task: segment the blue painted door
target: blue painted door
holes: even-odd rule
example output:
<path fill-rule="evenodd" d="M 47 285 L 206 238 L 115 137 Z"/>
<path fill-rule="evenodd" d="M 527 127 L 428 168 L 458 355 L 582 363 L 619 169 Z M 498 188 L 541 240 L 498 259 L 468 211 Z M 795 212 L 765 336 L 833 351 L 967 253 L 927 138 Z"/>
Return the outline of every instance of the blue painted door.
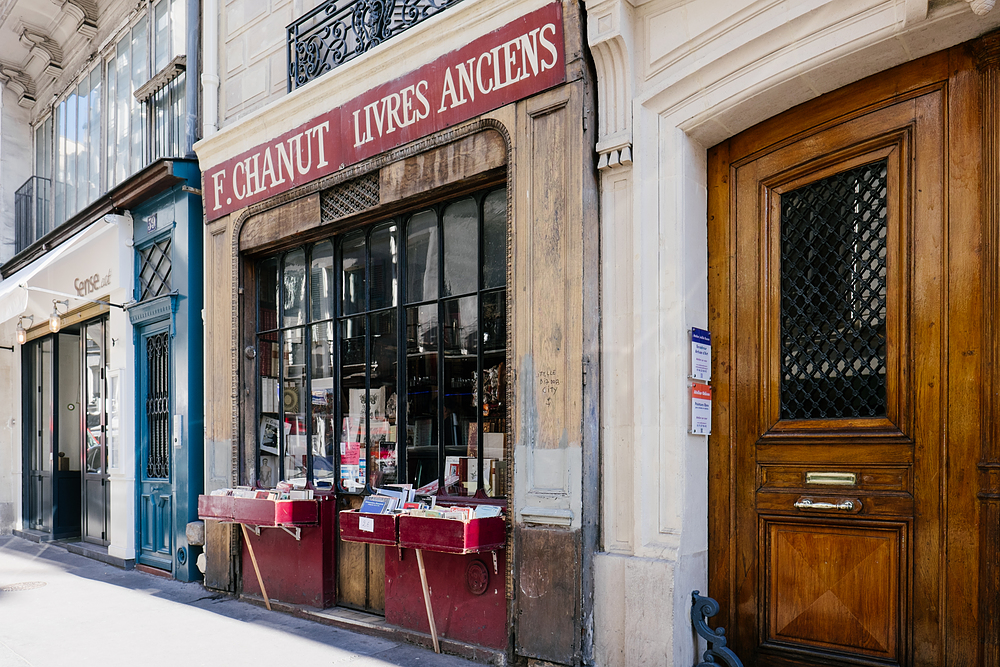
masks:
<path fill-rule="evenodd" d="M 138 400 L 139 430 L 137 459 L 139 468 L 138 562 L 172 572 L 173 504 L 171 429 L 171 339 L 168 321 L 140 329 L 138 354 L 139 376 Z"/>

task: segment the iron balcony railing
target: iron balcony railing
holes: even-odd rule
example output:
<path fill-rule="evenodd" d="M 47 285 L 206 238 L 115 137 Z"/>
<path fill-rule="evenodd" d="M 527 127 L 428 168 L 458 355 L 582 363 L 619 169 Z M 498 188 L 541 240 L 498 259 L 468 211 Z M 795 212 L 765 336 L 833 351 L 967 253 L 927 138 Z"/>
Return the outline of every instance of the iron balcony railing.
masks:
<path fill-rule="evenodd" d="M 34 176 L 26 181 L 15 193 L 15 253 L 19 253 L 51 230 L 50 206 L 51 202 L 51 183 L 50 179 Z"/>
<path fill-rule="evenodd" d="M 328 0 L 287 26 L 288 88 L 290 92 L 449 7 L 457 4 L 462 0 Z"/>

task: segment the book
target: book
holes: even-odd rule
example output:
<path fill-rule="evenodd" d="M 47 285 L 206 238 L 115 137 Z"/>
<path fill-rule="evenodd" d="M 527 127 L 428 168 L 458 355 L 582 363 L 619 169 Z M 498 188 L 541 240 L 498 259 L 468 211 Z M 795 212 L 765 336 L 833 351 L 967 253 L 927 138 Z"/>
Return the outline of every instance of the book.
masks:
<path fill-rule="evenodd" d="M 274 454 L 278 454 L 279 438 L 279 431 L 280 425 L 278 420 L 270 417 L 262 416 L 260 420 L 260 450 L 265 453 Z"/>
<path fill-rule="evenodd" d="M 396 506 L 396 499 L 387 496 L 377 495 L 372 495 L 365 498 L 358 513 L 375 514 L 386 514 L 391 512 Z"/>

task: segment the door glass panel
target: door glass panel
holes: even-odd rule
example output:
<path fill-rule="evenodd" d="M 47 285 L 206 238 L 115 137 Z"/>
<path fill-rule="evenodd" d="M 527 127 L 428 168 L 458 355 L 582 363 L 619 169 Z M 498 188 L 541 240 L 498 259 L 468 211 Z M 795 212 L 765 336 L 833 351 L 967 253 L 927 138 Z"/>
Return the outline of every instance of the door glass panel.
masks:
<path fill-rule="evenodd" d="M 478 208 L 474 199 L 468 198 L 449 205 L 445 210 L 443 218 L 444 240 L 444 295 L 449 296 L 474 292 L 478 287 Z"/>
<path fill-rule="evenodd" d="M 89 473 L 99 473 L 104 471 L 104 459 L 103 380 L 102 373 L 104 365 L 104 323 L 94 323 L 85 328 L 84 348 L 85 396 L 85 471 Z"/>
<path fill-rule="evenodd" d="M 444 365 L 444 408 L 441 435 L 445 449 L 446 477 L 459 476 L 454 484 L 446 489 L 446 493 L 461 495 L 474 495 L 478 487 L 478 453 L 476 445 L 478 428 L 474 394 L 477 384 L 477 351 L 478 327 L 477 297 L 473 296 L 448 300 L 443 303 L 444 323 L 443 331 Z"/>
<path fill-rule="evenodd" d="M 310 385 L 311 389 L 313 477 L 316 482 L 335 482 L 334 452 L 333 448 L 335 440 L 335 408 L 336 402 L 334 382 L 334 325 L 331 321 L 312 326 L 312 344 L 311 348 L 312 362 Z"/>
<path fill-rule="evenodd" d="M 306 462 L 306 396 L 305 375 L 306 365 L 305 328 L 296 328 L 283 333 L 283 377 L 282 404 L 284 416 L 285 451 L 284 478 L 289 479 L 301 478 L 301 483 L 305 484 Z"/>
<path fill-rule="evenodd" d="M 355 493 L 361 493 L 365 487 L 367 454 L 366 450 L 367 426 L 365 419 L 367 398 L 366 393 L 366 317 L 360 316 L 342 320 L 341 325 L 341 360 L 340 376 L 341 388 L 340 458 L 340 482 L 345 491 Z"/>
<path fill-rule="evenodd" d="M 886 415 L 886 320 L 887 160 L 882 160 L 831 176 L 781 195 L 781 418 L 786 419 L 846 418 L 877 417 Z"/>
<path fill-rule="evenodd" d="M 505 363 L 506 355 L 506 295 L 502 289 L 482 295 L 482 319 L 481 328 L 483 376 L 481 386 L 481 403 L 483 432 L 478 438 L 482 442 L 483 460 L 483 487 L 488 495 L 495 497 L 506 496 L 506 472 L 505 453 L 507 417 Z M 554 384 L 541 388 L 545 391 L 557 390 Z"/>
<path fill-rule="evenodd" d="M 438 413 L 438 308 L 437 303 L 407 308 L 407 346 L 406 350 L 407 406 L 407 480 L 418 488 L 438 479 L 437 417 Z"/>
<path fill-rule="evenodd" d="M 370 315 L 371 327 L 370 401 L 371 422 L 372 486 L 381 486 L 397 483 L 397 432 L 395 419 L 397 398 L 396 386 L 397 374 L 397 342 L 396 309 Z"/>
<path fill-rule="evenodd" d="M 57 471 L 81 471 L 81 407 L 80 358 L 81 350 L 79 334 L 59 334 L 58 351 L 59 358 L 58 373 L 58 397 L 55 403 L 58 410 L 58 428 L 57 449 L 55 466 Z"/>
<path fill-rule="evenodd" d="M 146 345 L 146 414 L 149 433 L 149 443 L 145 468 L 145 477 L 153 479 L 168 479 L 170 475 L 170 431 L 169 356 L 169 332 L 163 332 L 148 337 Z"/>
<path fill-rule="evenodd" d="M 438 298 L 438 255 L 437 216 L 435 212 L 429 210 L 418 213 L 411 217 L 407 226 L 407 237 L 406 262 L 407 266 L 406 303 L 413 303 Z"/>
<path fill-rule="evenodd" d="M 39 344 L 38 375 L 38 420 L 36 427 L 38 438 L 38 445 L 35 452 L 35 469 L 45 472 L 51 472 L 52 432 L 52 404 L 53 396 L 52 377 L 53 341 L 50 337 Z"/>

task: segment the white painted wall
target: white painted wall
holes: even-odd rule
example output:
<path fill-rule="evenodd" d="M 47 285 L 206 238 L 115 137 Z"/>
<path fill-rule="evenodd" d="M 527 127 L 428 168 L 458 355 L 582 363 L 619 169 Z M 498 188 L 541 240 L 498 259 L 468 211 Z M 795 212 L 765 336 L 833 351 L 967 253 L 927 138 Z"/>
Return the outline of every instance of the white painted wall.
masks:
<path fill-rule="evenodd" d="M 595 636 L 598 665 L 690 665 L 697 661 L 689 614 L 691 590 L 707 591 L 707 438 L 688 435 L 688 329 L 707 325 L 707 148 L 784 110 L 869 75 L 981 35 L 1000 25 L 1000 9 L 978 18 L 962 0 L 934 3 L 930 11 L 926 0 L 648 0 L 587 0 L 588 31 L 598 77 L 602 200 L 602 447 L 603 465 L 601 553 L 596 557 Z"/>
<path fill-rule="evenodd" d="M 28 125 L 29 111 L 17 104 L 18 96 L 7 86 L 0 82 L 0 264 L 6 261 L 15 255 L 15 236 L 14 219 L 15 191 L 32 175 L 32 144 L 31 129 Z"/>
<path fill-rule="evenodd" d="M 16 320 L 0 324 L 0 345 L 14 348 L 13 352 L 0 348 L 0 395 L 9 398 L 0 402 L 0 534 L 9 534 L 13 530 L 21 527 L 22 507 L 21 483 L 22 477 L 21 422 L 20 350 L 16 343 L 14 331 Z"/>

